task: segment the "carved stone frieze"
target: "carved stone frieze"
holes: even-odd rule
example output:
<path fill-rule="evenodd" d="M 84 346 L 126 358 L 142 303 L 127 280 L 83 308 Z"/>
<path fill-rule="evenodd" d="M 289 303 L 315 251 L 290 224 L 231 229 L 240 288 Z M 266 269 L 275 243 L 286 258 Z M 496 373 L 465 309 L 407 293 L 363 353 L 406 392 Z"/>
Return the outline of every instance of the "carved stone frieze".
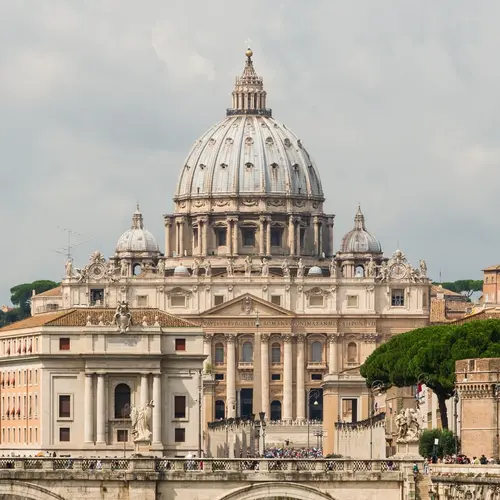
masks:
<path fill-rule="evenodd" d="M 173 296 L 185 296 L 185 297 L 189 296 L 192 292 L 191 290 L 179 287 L 175 287 L 175 288 L 170 289 L 165 292 L 168 297 Z"/>
<path fill-rule="evenodd" d="M 261 343 L 266 344 L 264 343 L 268 343 L 270 336 L 270 334 L 268 333 L 261 333 Z"/>
<path fill-rule="evenodd" d="M 284 343 L 289 343 L 293 341 L 294 335 L 290 333 L 285 333 L 281 335 L 282 339 Z"/>
<path fill-rule="evenodd" d="M 233 333 L 225 333 L 224 336 L 227 344 L 235 344 L 235 343 L 237 339 L 237 334 Z"/>
<path fill-rule="evenodd" d="M 329 290 L 323 289 L 319 287 L 314 287 L 304 292 L 306 296 L 326 296 L 330 293 Z"/>
<path fill-rule="evenodd" d="M 306 339 L 306 334 L 302 333 L 300 333 L 295 335 L 298 344 L 299 343 L 304 343 Z"/>
<path fill-rule="evenodd" d="M 333 333 L 328 335 L 328 341 L 332 344 L 337 343 L 340 337 L 340 334 L 336 333 Z"/>

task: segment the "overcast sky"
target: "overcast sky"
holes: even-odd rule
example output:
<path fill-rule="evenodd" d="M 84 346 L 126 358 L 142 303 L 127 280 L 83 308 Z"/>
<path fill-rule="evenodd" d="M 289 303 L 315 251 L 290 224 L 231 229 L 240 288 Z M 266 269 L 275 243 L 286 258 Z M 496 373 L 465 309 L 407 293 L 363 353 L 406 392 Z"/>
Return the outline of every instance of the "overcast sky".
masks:
<path fill-rule="evenodd" d="M 336 214 L 335 246 L 352 226 L 358 200 L 366 216 L 368 229 L 376 234 L 388 256 L 399 246 L 414 264 L 425 257 L 432 279 L 450 280 L 481 277 L 480 268 L 500 262 L 498 221 L 500 174 L 500 66 L 498 62 L 500 2 L 460 0 L 421 1 L 391 0 L 314 1 L 164 0 L 64 0 L 0 2 L 0 208 L 2 216 L 0 303 L 8 302 L 12 285 L 37 279 L 62 279 L 65 257 L 54 251 L 66 244 L 65 227 L 81 234 L 74 242 L 89 241 L 73 250 L 77 267 L 86 263 L 92 250 L 98 248 L 110 256 L 121 233 L 129 227 L 136 200 L 140 201 L 146 224 L 163 248 L 163 213 L 172 212 L 172 194 L 183 161 L 194 141 L 211 125 L 225 116 L 235 76 L 242 72 L 247 38 L 252 40 L 255 68 L 263 78 L 274 117 L 296 132 L 315 159 L 322 178 L 327 210 Z"/>

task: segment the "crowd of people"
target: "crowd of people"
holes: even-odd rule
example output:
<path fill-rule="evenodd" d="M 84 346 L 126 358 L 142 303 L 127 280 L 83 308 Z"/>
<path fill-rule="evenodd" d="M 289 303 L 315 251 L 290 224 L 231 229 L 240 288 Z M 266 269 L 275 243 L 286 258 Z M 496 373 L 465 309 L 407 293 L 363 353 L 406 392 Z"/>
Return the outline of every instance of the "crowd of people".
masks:
<path fill-rule="evenodd" d="M 429 470 L 429 466 L 433 464 L 464 464 L 481 465 L 485 465 L 498 464 L 498 461 L 494 458 L 487 458 L 483 453 L 480 457 L 474 456 L 471 458 L 467 456 L 462 454 L 456 455 L 446 455 L 441 458 L 436 456 L 430 457 L 425 458 L 423 467 L 424 469 L 424 474 L 427 474 Z"/>
<path fill-rule="evenodd" d="M 263 458 L 273 458 L 288 459 L 311 458 L 322 458 L 323 454 L 321 448 L 309 448 L 277 447 L 271 447 L 266 449 L 264 453 Z"/>

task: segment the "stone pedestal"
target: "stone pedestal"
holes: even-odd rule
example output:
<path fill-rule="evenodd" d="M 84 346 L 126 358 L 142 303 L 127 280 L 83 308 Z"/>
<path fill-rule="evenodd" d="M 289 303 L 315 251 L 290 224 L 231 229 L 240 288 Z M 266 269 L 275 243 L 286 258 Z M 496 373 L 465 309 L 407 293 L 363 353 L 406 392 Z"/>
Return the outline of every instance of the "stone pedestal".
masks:
<path fill-rule="evenodd" d="M 423 460 L 419 453 L 419 441 L 414 441 L 412 442 L 397 442 L 396 449 L 396 453 L 393 458 L 408 460 Z"/>
<path fill-rule="evenodd" d="M 138 441 L 134 441 L 134 453 L 137 454 L 146 455 L 150 453 L 151 449 L 151 441 L 140 440 Z"/>

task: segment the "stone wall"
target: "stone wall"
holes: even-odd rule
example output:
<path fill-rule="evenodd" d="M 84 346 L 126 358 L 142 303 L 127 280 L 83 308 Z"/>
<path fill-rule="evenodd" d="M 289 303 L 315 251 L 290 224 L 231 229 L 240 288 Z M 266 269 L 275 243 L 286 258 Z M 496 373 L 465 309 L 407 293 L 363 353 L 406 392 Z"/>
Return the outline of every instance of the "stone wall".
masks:
<path fill-rule="evenodd" d="M 370 459 L 378 459 L 386 457 L 386 440 L 385 413 L 381 413 L 371 419 L 367 419 L 356 423 L 344 423 L 336 424 L 336 438 L 338 441 L 338 453 L 343 457 L 349 458 Z"/>

